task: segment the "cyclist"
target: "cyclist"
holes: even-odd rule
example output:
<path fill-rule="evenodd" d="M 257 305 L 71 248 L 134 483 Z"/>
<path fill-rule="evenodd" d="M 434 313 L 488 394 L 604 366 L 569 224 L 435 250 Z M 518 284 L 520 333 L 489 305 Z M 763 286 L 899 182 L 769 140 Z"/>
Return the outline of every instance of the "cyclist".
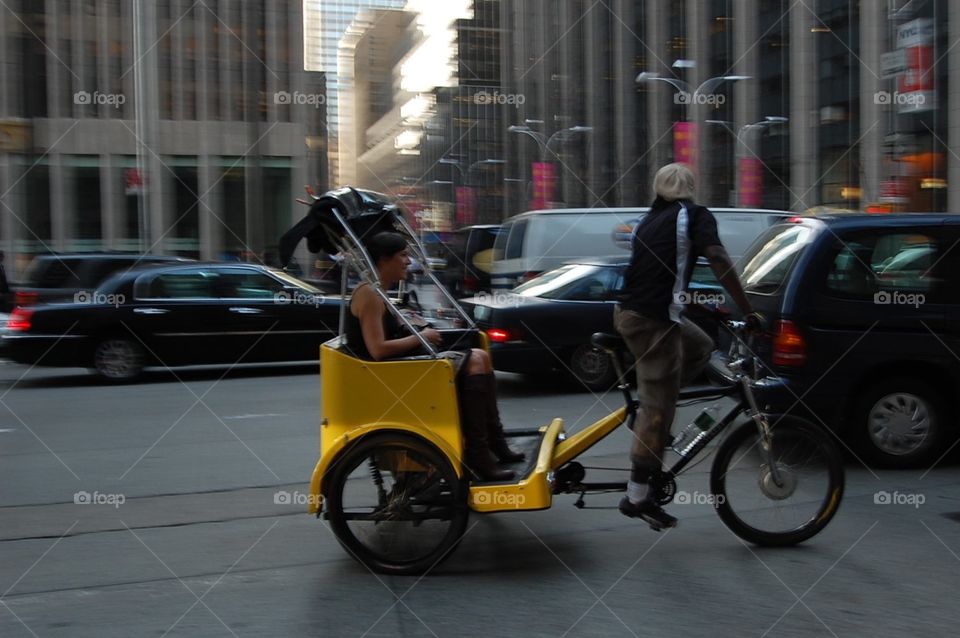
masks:
<path fill-rule="evenodd" d="M 641 518 L 656 530 L 676 526 L 677 520 L 662 509 L 649 494 L 650 476 L 662 469 L 666 439 L 670 431 L 680 388 L 696 377 L 707 363 L 714 346 L 712 339 L 684 315 L 685 306 L 697 300 L 688 290 L 692 270 L 699 256 L 705 256 L 717 278 L 748 319 L 748 325 L 756 325 L 758 321 L 738 279 L 732 262 L 718 237 L 716 220 L 707 208 L 693 203 L 695 181 L 692 172 L 684 164 L 674 163 L 663 167 L 656 173 L 653 185 L 656 197 L 649 212 L 633 231 L 632 255 L 614 317 L 615 326 L 636 359 L 637 389 L 640 404 L 631 451 L 632 470 L 626 496 L 620 502 L 619 509 L 625 516 Z"/>

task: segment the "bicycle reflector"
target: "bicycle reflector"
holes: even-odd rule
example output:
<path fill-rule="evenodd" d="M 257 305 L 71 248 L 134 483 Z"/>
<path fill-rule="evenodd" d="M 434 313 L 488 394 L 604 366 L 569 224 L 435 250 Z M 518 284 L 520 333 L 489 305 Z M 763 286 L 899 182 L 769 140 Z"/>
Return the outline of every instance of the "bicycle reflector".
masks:
<path fill-rule="evenodd" d="M 773 339 L 772 360 L 775 365 L 790 367 L 798 367 L 804 365 L 807 359 L 806 344 L 802 334 L 794 322 L 787 320 L 782 320 L 777 323 L 777 328 Z"/>

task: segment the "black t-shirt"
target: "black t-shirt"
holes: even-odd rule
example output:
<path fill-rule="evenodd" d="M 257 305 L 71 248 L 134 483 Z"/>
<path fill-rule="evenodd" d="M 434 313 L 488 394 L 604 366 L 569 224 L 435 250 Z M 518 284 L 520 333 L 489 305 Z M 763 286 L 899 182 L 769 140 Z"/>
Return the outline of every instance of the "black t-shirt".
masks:
<path fill-rule="evenodd" d="M 721 246 L 715 218 L 705 207 L 688 202 L 667 202 L 658 198 L 634 232 L 631 262 L 626 271 L 620 302 L 622 307 L 656 319 L 679 321 L 684 293 L 688 288 L 692 271 L 698 257 L 704 255 L 708 246 Z M 686 234 L 678 234 L 678 221 L 682 210 L 686 211 Z M 679 262 L 682 272 L 678 274 L 678 245 L 685 258 Z"/>

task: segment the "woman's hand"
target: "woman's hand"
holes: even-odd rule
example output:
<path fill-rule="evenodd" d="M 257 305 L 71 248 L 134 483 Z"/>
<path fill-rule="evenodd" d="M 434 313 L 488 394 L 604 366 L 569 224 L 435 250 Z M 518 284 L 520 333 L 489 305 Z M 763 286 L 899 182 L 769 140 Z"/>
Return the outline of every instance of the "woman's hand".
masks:
<path fill-rule="evenodd" d="M 443 340 L 443 338 L 439 331 L 433 328 L 425 328 L 418 333 L 425 339 L 429 342 L 435 346 L 440 345 Z"/>

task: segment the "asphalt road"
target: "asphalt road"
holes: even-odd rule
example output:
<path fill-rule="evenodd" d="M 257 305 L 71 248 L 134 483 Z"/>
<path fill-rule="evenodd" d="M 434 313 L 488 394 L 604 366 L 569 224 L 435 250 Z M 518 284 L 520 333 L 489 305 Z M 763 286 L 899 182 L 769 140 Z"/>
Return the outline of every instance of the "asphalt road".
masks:
<path fill-rule="evenodd" d="M 0 636 L 616 636 L 954 636 L 960 615 L 952 598 L 960 582 L 960 472 L 955 464 L 911 472 L 871 471 L 849 460 L 846 497 L 835 520 L 823 533 L 798 548 L 770 550 L 748 546 L 726 530 L 708 503 L 669 506 L 681 520 L 679 528 L 659 535 L 612 509 L 619 495 L 588 497 L 588 509 L 574 509 L 572 496 L 558 496 L 549 511 L 472 516 L 465 539 L 450 559 L 423 578 L 376 576 L 345 554 L 323 522 L 304 514 L 301 504 L 275 504 L 276 493 L 304 494 L 318 451 L 319 383 L 313 367 L 223 370 L 152 374 L 144 384 L 116 387 L 98 385 L 81 370 L 44 371 L 0 362 Z M 596 397 L 551 384 L 500 375 L 501 408 L 509 427 L 530 427 L 562 415 L 573 432 L 618 405 L 618 396 Z M 618 431 L 593 449 L 585 462 L 625 468 L 628 433 Z M 681 477 L 682 491 L 707 493 L 707 462 Z M 891 504 L 876 503 L 878 491 L 890 494 Z M 96 503 L 74 503 L 81 491 Z"/>

